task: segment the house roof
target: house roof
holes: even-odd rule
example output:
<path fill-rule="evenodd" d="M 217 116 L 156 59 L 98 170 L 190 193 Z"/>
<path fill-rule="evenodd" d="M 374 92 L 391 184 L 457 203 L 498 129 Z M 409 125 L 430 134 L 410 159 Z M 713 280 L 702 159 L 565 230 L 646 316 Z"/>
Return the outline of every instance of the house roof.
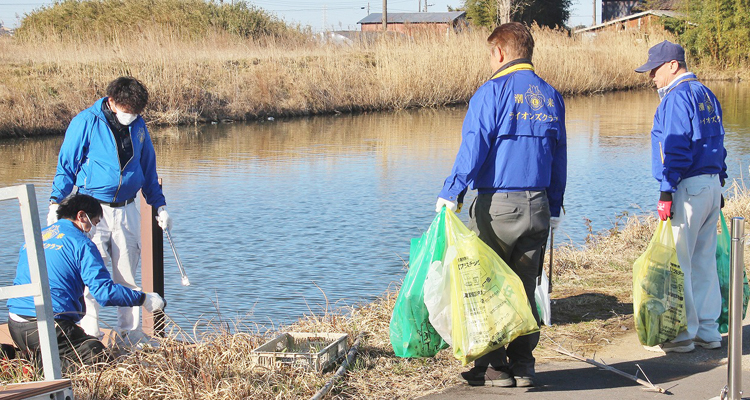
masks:
<path fill-rule="evenodd" d="M 464 11 L 455 11 L 451 12 L 436 12 L 404 13 L 387 13 L 387 23 L 447 23 L 452 22 L 466 14 Z M 373 13 L 357 22 L 359 24 L 382 23 L 382 13 Z"/>
<path fill-rule="evenodd" d="M 630 20 L 637 19 L 647 15 L 654 15 L 660 17 L 670 17 L 677 18 L 684 17 L 684 15 L 676 11 L 668 10 L 649 10 L 647 11 L 641 12 L 633 14 L 623 17 L 605 22 L 600 24 L 585 28 L 574 31 L 574 33 L 581 33 L 585 32 L 594 31 L 607 26 L 612 25 Z"/>

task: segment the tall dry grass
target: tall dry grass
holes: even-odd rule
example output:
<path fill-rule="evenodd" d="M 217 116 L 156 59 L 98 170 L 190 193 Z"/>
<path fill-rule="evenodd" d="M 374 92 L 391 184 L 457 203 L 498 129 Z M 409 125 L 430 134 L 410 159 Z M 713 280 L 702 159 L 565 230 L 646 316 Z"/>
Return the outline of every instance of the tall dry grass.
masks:
<path fill-rule="evenodd" d="M 292 399 L 309 398 L 333 377 L 331 370 L 321 374 L 293 368 L 270 369 L 253 366 L 248 353 L 274 335 L 237 322 L 230 332 L 222 322 L 212 333 L 201 335 L 175 331 L 175 337 L 195 344 L 163 339 L 162 348 L 131 353 L 108 365 L 82 368 L 72 376 L 76 398 L 87 400 L 120 399 Z M 556 249 L 552 314 L 553 327 L 542 327 L 542 339 L 535 353 L 538 362 L 564 358 L 552 350 L 558 342 L 570 350 L 590 356 L 618 336 L 633 329 L 632 312 L 632 262 L 644 251 L 656 225 L 654 216 L 624 216 L 611 230 L 592 235 L 585 247 L 563 246 Z M 343 332 L 348 334 L 351 342 L 360 334 L 364 335 L 357 360 L 326 398 L 333 399 L 411 399 L 437 392 L 461 382 L 458 375 L 463 368 L 452 356 L 448 348 L 432 359 L 403 359 L 395 357 L 389 341 L 389 323 L 397 293 L 389 291 L 371 303 L 340 311 L 324 310 L 317 314 L 312 313 L 291 326 L 281 327 L 280 331 L 319 332 Z M 742 216 L 750 219 L 750 190 L 736 180 L 727 190 L 726 217 Z M 32 380 L 34 376 L 21 370 L 29 363 L 14 360 L 1 378 L 4 382 Z M 745 253 L 745 265 L 750 265 L 750 252 Z"/>
<path fill-rule="evenodd" d="M 143 81 L 150 90 L 152 99 L 145 113 L 146 120 L 153 124 L 177 124 L 325 113 L 429 107 L 465 102 L 490 75 L 485 31 L 476 31 L 455 35 L 422 35 L 411 39 L 386 36 L 371 43 L 362 42 L 344 46 L 307 41 L 267 38 L 255 40 L 212 30 L 199 39 L 191 40 L 165 29 L 144 29 L 128 36 L 105 40 L 60 38 L 56 36 L 21 41 L 13 38 L 0 38 L 0 137 L 58 133 L 64 130 L 71 118 L 103 95 L 108 82 L 120 75 L 132 75 Z M 534 28 L 537 45 L 534 60 L 540 75 L 568 95 L 648 86 L 647 78 L 632 71 L 644 58 L 650 45 L 662 39 L 631 34 L 603 34 L 593 39 L 570 37 L 563 32 Z"/>

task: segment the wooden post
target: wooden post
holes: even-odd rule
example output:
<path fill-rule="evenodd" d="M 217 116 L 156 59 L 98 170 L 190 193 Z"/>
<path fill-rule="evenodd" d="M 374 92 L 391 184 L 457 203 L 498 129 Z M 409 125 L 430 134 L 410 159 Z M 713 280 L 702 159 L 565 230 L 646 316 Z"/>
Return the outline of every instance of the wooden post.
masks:
<path fill-rule="evenodd" d="M 383 32 L 386 32 L 387 30 L 387 0 L 383 0 L 383 5 L 382 20 L 382 24 Z"/>
<path fill-rule="evenodd" d="M 164 259 L 163 232 L 156 220 L 157 210 L 153 207 L 146 203 L 145 197 L 141 194 L 141 239 L 142 243 L 141 252 L 141 287 L 144 292 L 156 292 L 165 298 L 164 287 Z M 164 336 L 164 313 L 160 311 L 154 314 L 142 309 L 142 326 L 145 334 L 153 336 Z M 163 180 L 159 179 L 160 187 Z"/>

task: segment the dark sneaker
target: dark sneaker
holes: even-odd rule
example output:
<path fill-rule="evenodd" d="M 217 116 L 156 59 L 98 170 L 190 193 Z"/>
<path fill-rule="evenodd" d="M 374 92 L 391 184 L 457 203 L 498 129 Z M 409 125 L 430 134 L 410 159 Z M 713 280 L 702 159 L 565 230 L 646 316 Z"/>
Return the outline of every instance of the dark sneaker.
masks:
<path fill-rule="evenodd" d="M 534 385 L 533 378 L 529 377 L 522 377 L 516 376 L 515 378 L 514 376 L 515 382 L 517 387 L 533 387 Z"/>
<path fill-rule="evenodd" d="M 721 347 L 721 341 L 706 341 L 698 337 L 697 336 L 694 340 L 694 344 L 702 347 L 706 349 L 720 349 Z"/>
<path fill-rule="evenodd" d="M 473 381 L 477 381 L 483 379 L 486 372 L 487 368 L 486 366 L 476 366 L 467 371 L 461 372 L 461 377 L 468 382 Z"/>
<path fill-rule="evenodd" d="M 489 367 L 491 368 L 486 368 L 485 374 L 481 375 L 476 374 L 467 377 L 470 379 L 466 379 L 469 385 L 474 386 L 508 387 L 513 387 L 516 383 L 514 378 L 506 372 Z"/>
<path fill-rule="evenodd" d="M 683 340 L 685 341 L 673 342 L 668 342 L 654 346 L 644 346 L 645 349 L 650 351 L 666 353 L 672 352 L 679 353 L 685 353 L 692 352 L 695 348 L 694 344 L 692 340 Z"/>

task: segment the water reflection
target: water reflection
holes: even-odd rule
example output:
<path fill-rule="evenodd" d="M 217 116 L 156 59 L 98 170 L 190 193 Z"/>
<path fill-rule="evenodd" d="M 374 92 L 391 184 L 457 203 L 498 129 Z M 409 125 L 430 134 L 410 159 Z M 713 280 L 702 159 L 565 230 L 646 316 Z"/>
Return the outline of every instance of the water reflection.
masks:
<path fill-rule="evenodd" d="M 435 110 L 415 110 L 395 113 L 344 115 L 253 123 L 158 129 L 153 130 L 159 170 L 171 215 L 175 218 L 173 236 L 193 286 L 184 289 L 171 254 L 166 253 L 166 288 L 169 301 L 168 314 L 188 327 L 202 315 L 215 319 L 218 310 L 225 316 L 249 315 L 246 320 L 254 323 L 287 322 L 304 313 L 373 298 L 403 277 L 410 238 L 419 236 L 431 223 L 436 195 L 449 172 L 458 147 L 465 106 Z M 568 99 L 569 182 L 565 200 L 568 217 L 557 240 L 583 241 L 589 229 L 596 231 L 608 229 L 622 212 L 653 212 L 659 189 L 650 174 L 650 128 L 658 97 L 650 91 L 621 93 Z M 0 186 L 35 182 L 43 221 L 61 138 L 0 142 Z M 739 175 L 741 166 L 747 169 L 750 143 L 747 117 L 742 111 L 750 102 L 750 90 L 744 86 L 718 85 L 717 94 L 724 105 L 731 178 Z M 0 263 L 0 279 L 7 283 L 12 278 L 22 237 L 16 205 L 4 202 L 0 204 Z M 112 323 L 114 313 L 103 317 Z"/>

